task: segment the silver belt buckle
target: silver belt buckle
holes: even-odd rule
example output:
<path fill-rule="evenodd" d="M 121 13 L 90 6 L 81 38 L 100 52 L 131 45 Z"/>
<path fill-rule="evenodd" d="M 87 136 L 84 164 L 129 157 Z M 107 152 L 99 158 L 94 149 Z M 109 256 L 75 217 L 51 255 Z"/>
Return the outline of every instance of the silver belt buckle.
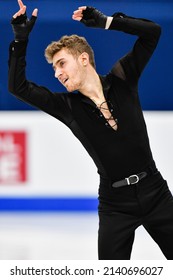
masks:
<path fill-rule="evenodd" d="M 128 185 L 132 185 L 138 183 L 139 181 L 139 177 L 136 175 L 133 175 L 129 176 L 127 179 L 126 177 L 127 183 Z M 135 179 L 135 180 L 131 182 L 130 180 L 131 178 Z"/>

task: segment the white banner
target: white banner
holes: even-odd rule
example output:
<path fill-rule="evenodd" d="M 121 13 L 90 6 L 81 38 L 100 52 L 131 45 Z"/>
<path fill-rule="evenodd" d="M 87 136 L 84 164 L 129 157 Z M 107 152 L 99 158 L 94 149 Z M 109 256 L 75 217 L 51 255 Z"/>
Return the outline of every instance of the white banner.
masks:
<path fill-rule="evenodd" d="M 81 196 L 86 196 L 97 197 L 97 193 L 99 180 L 96 168 L 92 160 L 81 144 L 66 126 L 50 116 L 42 112 L 34 111 L 30 112 L 0 112 L 0 196 L 20 197 L 35 196 L 43 196 L 47 197 L 52 196 L 70 196 L 74 197 Z M 172 147 L 173 139 L 173 112 L 145 112 L 145 116 L 148 128 L 150 141 L 153 153 L 157 166 L 167 181 L 173 191 L 173 179 L 172 175 L 173 157 L 173 151 Z"/>

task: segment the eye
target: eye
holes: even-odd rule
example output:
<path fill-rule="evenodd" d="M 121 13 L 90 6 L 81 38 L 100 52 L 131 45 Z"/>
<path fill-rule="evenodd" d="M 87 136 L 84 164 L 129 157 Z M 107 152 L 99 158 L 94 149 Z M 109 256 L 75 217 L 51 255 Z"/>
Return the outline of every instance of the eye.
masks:
<path fill-rule="evenodd" d="M 65 63 L 64 61 L 60 61 L 60 65 L 59 63 L 60 67 L 63 67 Z"/>

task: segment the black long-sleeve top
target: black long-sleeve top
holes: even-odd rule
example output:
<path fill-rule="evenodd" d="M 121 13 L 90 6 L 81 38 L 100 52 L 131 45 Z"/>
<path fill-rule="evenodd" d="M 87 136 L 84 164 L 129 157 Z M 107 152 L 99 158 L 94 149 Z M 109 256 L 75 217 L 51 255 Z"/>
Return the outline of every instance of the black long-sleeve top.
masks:
<path fill-rule="evenodd" d="M 62 122 L 71 129 L 73 133 L 84 146 L 94 161 L 101 176 L 106 177 L 113 181 L 115 181 L 142 171 L 153 161 L 152 153 L 150 147 L 146 126 L 143 116 L 138 95 L 138 80 L 144 68 L 157 45 L 161 31 L 160 26 L 148 20 L 129 17 L 118 12 L 114 17 L 109 29 L 115 30 L 138 36 L 132 50 L 118 61 L 107 75 L 100 77 L 103 88 L 103 92 L 112 113 L 113 117 L 118 120 L 118 130 L 116 131 L 112 128 L 90 99 L 80 93 L 54 93 L 45 88 L 27 80 L 25 73 L 26 61 L 25 61 L 27 42 L 12 42 L 10 45 L 9 70 L 9 91 L 18 98 L 38 108 L 51 115 Z"/>

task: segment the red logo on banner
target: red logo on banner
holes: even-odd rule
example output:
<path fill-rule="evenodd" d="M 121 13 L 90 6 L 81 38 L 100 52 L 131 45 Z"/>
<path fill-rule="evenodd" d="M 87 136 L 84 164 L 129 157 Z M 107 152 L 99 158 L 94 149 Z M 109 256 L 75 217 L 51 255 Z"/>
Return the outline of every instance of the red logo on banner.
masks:
<path fill-rule="evenodd" d="M 0 184 L 8 183 L 9 184 L 21 183 L 26 181 L 26 132 L 4 131 L 0 131 Z"/>

